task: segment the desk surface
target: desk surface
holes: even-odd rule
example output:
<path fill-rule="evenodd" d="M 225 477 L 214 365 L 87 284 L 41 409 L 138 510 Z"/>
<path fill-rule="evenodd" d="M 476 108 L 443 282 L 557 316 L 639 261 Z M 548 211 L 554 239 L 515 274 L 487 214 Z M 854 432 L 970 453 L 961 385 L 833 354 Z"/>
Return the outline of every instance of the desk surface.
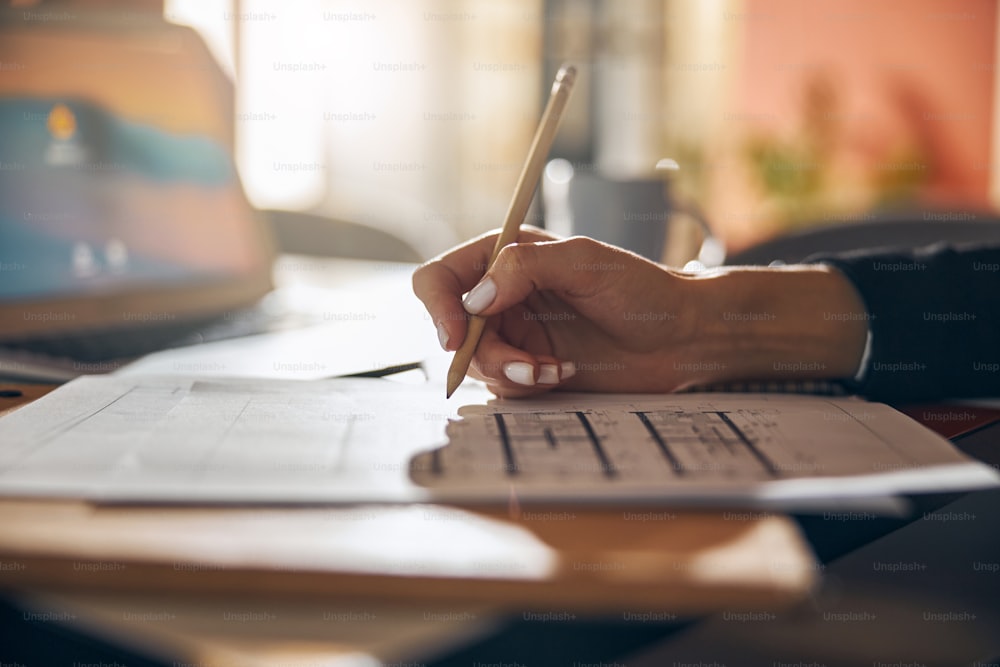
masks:
<path fill-rule="evenodd" d="M 484 631 L 500 612 L 566 621 L 592 614 L 622 614 L 661 622 L 728 609 L 773 611 L 807 597 L 816 580 L 816 563 L 794 524 L 785 517 L 755 513 L 570 510 L 523 513 L 505 507 L 487 511 L 433 506 L 280 509 L 98 506 L 78 502 L 10 500 L 0 501 L 0 586 L 25 594 L 27 606 L 86 620 L 83 626 L 119 641 L 125 633 L 173 660 L 210 664 L 255 664 L 326 659 L 331 656 L 377 655 L 382 660 L 412 659 L 416 653 Z M 550 558 L 551 566 L 543 576 L 506 571 L 496 563 L 484 563 L 478 576 L 457 578 L 397 576 L 392 571 L 402 560 L 449 557 L 475 539 L 510 539 Z M 323 556 L 360 548 L 365 555 L 354 572 L 325 568 Z M 9 409 L 46 393 L 48 386 L 19 386 L 25 395 L 19 399 L 0 399 L 0 409 Z M 366 632 L 351 630 L 352 617 L 363 619 Z M 258 622 L 232 624 L 226 615 Z M 373 543 L 385 544 L 381 553 L 370 550 Z M 462 623 L 443 623 L 438 619 L 460 619 Z"/>
<path fill-rule="evenodd" d="M 0 510 L 0 580 L 28 612 L 42 618 L 66 618 L 79 627 L 176 664 L 221 665 L 281 664 L 286 665 L 371 664 L 372 657 L 389 662 L 422 661 L 448 647 L 494 631 L 501 619 L 513 616 L 546 624 L 580 621 L 590 614 L 612 613 L 627 625 L 672 622 L 685 615 L 737 609 L 750 613 L 778 609 L 809 596 L 819 570 L 794 523 L 785 517 L 674 513 L 656 520 L 627 520 L 621 514 L 577 511 L 571 521 L 511 514 L 506 508 L 489 513 L 447 508 L 426 508 L 449 513 L 447 525 L 503 527 L 555 555 L 556 576 L 542 582 L 513 582 L 501 579 L 422 581 L 322 570 L 322 550 L 338 547 L 324 539 L 331 510 L 312 509 L 270 511 L 266 524 L 280 527 L 282 539 L 260 529 L 259 510 L 102 507 L 70 502 L 1 501 Z M 0 410 L 37 397 L 49 388 L 23 385 L 23 399 L 0 399 Z M 311 263 L 297 272 L 338 282 Z M 302 553 L 311 556 L 311 566 L 302 572 Z M 415 525 L 426 528 L 421 508 Z"/>

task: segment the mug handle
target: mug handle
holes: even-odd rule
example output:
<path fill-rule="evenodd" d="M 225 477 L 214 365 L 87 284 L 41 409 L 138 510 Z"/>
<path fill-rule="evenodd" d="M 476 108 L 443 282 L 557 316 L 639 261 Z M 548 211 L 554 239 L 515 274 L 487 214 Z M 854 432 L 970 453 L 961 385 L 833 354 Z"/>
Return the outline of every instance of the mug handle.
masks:
<path fill-rule="evenodd" d="M 671 197 L 671 211 L 682 213 L 694 219 L 701 228 L 704 236 L 696 259 L 684 266 L 685 270 L 696 270 L 704 268 L 712 268 L 720 266 L 726 261 L 726 249 L 723 241 L 714 234 L 701 208 L 694 202 Z M 679 165 L 675 160 L 668 158 L 663 158 L 656 163 L 655 170 L 666 178 L 680 169 Z"/>
<path fill-rule="evenodd" d="M 698 224 L 704 235 L 695 261 L 699 266 L 691 266 L 691 262 L 684 267 L 688 270 L 696 270 L 700 268 L 714 268 L 724 264 L 727 254 L 724 242 L 713 233 L 706 217 L 700 207 L 692 201 L 686 201 L 674 198 L 671 202 L 672 210 L 677 213 L 681 213 L 690 217 Z"/>

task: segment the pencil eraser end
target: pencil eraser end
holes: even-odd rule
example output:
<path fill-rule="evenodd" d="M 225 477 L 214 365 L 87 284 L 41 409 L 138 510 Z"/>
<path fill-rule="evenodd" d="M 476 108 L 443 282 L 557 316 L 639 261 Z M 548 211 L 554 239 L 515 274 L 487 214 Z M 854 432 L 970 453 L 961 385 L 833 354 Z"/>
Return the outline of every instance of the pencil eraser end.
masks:
<path fill-rule="evenodd" d="M 571 86 L 575 81 L 577 70 L 575 66 L 570 64 L 565 64 L 560 67 L 555 78 L 554 86 Z"/>

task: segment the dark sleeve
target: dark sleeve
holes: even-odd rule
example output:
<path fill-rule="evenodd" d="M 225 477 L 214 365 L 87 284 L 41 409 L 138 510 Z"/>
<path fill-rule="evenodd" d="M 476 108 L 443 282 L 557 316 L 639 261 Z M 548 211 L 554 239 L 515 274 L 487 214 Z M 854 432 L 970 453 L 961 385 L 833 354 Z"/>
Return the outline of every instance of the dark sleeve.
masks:
<path fill-rule="evenodd" d="M 869 353 L 861 378 L 853 387 L 858 393 L 876 400 L 895 401 L 916 401 L 979 396 L 1000 396 L 1000 244 L 958 246 L 938 244 L 914 250 L 880 249 L 833 255 L 814 255 L 805 261 L 829 264 L 843 272 L 856 287 L 867 308 L 871 335 Z"/>

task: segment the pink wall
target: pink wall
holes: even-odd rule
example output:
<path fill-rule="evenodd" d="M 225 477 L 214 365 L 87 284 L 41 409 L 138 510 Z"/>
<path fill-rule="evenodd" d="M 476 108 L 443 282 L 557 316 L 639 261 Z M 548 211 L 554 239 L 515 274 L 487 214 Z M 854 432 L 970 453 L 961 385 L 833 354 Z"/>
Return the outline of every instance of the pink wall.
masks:
<path fill-rule="evenodd" d="M 788 135 L 801 125 L 804 88 L 810 73 L 823 72 L 838 100 L 830 119 L 839 124 L 837 153 L 846 164 L 867 165 L 867 169 L 895 169 L 893 148 L 908 144 L 919 146 L 926 161 L 926 185 L 920 192 L 920 199 L 939 205 L 987 206 L 994 69 L 994 46 L 997 6 L 994 0 L 746 0 L 745 10 L 729 17 L 742 23 L 746 40 L 730 116 L 743 122 L 734 132 L 762 131 Z"/>

